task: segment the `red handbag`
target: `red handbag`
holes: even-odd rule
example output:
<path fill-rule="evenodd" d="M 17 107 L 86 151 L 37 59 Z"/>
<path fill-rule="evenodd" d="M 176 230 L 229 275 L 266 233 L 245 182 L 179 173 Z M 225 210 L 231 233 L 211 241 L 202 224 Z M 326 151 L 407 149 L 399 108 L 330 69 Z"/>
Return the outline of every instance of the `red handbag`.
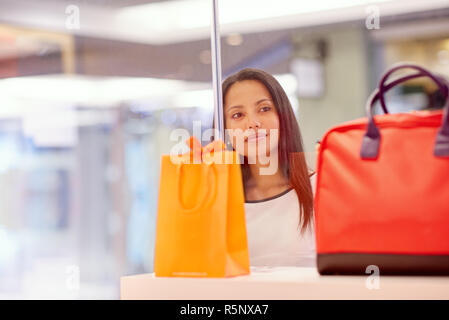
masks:
<path fill-rule="evenodd" d="M 378 89 L 371 95 L 366 107 L 367 117 L 344 123 L 328 130 L 321 141 L 318 154 L 315 211 L 317 257 L 317 266 L 320 274 L 365 274 L 369 265 L 378 266 L 380 274 L 449 274 L 449 101 L 448 97 L 449 85 L 446 80 L 416 65 L 402 63 L 390 69 L 382 78 Z M 384 97 L 384 93 L 400 83 L 418 77 L 430 77 L 438 86 L 446 101 L 443 110 L 388 114 Z M 392 73 L 403 68 L 412 69 L 416 72 L 385 83 Z M 385 114 L 373 116 L 373 106 L 378 99 Z"/>

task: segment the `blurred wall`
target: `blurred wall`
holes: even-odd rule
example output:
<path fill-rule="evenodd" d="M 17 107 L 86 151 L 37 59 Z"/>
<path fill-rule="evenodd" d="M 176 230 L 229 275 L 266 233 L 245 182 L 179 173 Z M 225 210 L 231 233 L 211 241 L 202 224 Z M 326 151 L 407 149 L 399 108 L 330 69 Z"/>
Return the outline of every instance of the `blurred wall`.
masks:
<path fill-rule="evenodd" d="M 368 50 L 366 41 L 365 32 L 362 28 L 346 27 L 312 33 L 298 33 L 294 36 L 301 41 L 317 41 L 324 40 L 326 44 L 326 52 L 323 59 L 325 74 L 325 87 L 324 94 L 318 98 L 299 98 L 299 122 L 310 168 L 315 169 L 316 155 L 315 150 L 317 141 L 321 139 L 325 132 L 331 127 L 342 122 L 364 116 L 364 110 L 365 102 L 369 93 L 369 80 L 366 76 L 369 72 Z M 295 55 L 299 57 L 304 55 L 300 46 Z"/>

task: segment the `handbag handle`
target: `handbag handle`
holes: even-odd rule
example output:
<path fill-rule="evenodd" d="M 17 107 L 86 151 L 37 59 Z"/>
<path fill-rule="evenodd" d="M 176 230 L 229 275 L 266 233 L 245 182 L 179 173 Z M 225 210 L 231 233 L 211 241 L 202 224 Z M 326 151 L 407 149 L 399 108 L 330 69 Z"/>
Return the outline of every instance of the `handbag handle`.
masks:
<path fill-rule="evenodd" d="M 369 98 L 368 101 L 371 102 L 366 104 L 366 112 L 367 114 L 371 113 L 375 103 L 391 89 L 396 86 L 404 82 L 420 77 L 424 77 L 426 75 L 424 74 L 419 72 L 417 73 L 416 73 L 397 78 L 391 81 L 387 84 L 382 87 L 382 91 L 381 93 L 381 89 L 376 89 Z M 388 108 L 384 104 L 383 107 L 381 102 L 381 107 L 384 113 L 385 114 L 389 114 Z"/>
<path fill-rule="evenodd" d="M 178 198 L 178 202 L 183 211 L 183 213 L 188 214 L 196 212 L 202 207 L 206 207 L 210 205 L 213 200 L 216 193 L 217 182 L 216 171 L 215 167 L 211 164 L 204 164 L 200 166 L 206 170 L 205 174 L 201 174 L 201 177 L 206 177 L 202 179 L 200 185 L 206 186 L 210 176 L 214 177 L 213 178 L 212 188 L 208 187 L 204 188 L 196 205 L 191 208 L 186 208 L 183 203 L 182 200 L 181 186 L 182 168 L 185 165 L 181 162 L 177 163 L 176 185 Z"/>
<path fill-rule="evenodd" d="M 388 113 L 385 103 L 384 95 L 387 91 L 400 83 L 414 78 L 426 76 L 430 78 L 436 83 L 446 99 L 444 107 L 444 113 L 441 125 L 436 138 L 434 148 L 434 156 L 439 157 L 449 156 L 449 101 L 448 96 L 449 88 L 449 84 L 444 78 L 436 76 L 420 66 L 409 64 L 399 64 L 387 71 L 382 78 L 379 88 L 374 91 L 368 100 L 366 107 L 368 122 L 367 129 L 363 138 L 360 154 L 361 158 L 366 160 L 375 159 L 378 157 L 381 135 L 379 129 L 375 123 L 373 112 L 374 103 L 378 98 L 381 102 L 381 107 L 383 102 L 383 108 L 384 112 Z M 411 68 L 419 71 L 418 72 L 410 75 L 405 76 L 385 84 L 388 77 L 394 72 L 404 68 Z"/>
<path fill-rule="evenodd" d="M 437 76 L 433 74 L 424 68 L 418 65 L 406 63 L 401 63 L 395 65 L 388 70 L 383 76 L 380 81 L 379 86 L 379 98 L 382 109 L 387 114 L 388 112 L 385 101 L 385 89 L 386 85 L 385 84 L 389 77 L 395 72 L 401 69 L 412 69 L 417 70 L 419 74 L 421 74 L 430 78 L 435 82 L 442 92 L 445 97 L 449 96 L 448 95 L 448 88 L 443 84 L 444 80 Z"/>
<path fill-rule="evenodd" d="M 376 158 L 378 156 L 370 154 L 378 149 L 378 145 L 380 138 L 380 132 L 373 120 L 373 121 L 368 122 L 367 131 L 364 137 L 361 154 L 362 159 L 372 158 Z M 392 88 L 401 83 L 415 78 L 424 76 L 425 75 L 419 72 L 417 73 L 401 77 L 390 82 L 384 87 L 383 94 L 384 94 Z M 366 105 L 366 113 L 369 119 L 371 120 L 372 115 L 372 111 L 375 103 L 380 98 L 381 94 L 379 89 L 375 89 L 370 96 Z M 384 113 L 388 113 L 388 110 L 385 105 L 383 109 Z"/>

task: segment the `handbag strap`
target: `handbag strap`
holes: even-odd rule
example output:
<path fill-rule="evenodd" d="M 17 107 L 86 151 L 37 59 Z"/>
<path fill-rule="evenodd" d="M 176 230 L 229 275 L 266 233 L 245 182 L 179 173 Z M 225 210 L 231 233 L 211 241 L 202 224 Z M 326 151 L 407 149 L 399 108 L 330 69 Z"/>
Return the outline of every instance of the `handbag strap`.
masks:
<path fill-rule="evenodd" d="M 408 80 L 420 77 L 429 77 L 436 83 L 446 100 L 444 107 L 444 113 L 441 125 L 437 135 L 434 147 L 434 156 L 441 157 L 449 156 L 449 100 L 448 96 L 449 92 L 449 83 L 442 77 L 437 76 L 419 66 L 411 64 L 400 64 L 394 66 L 385 73 L 380 82 L 379 88 L 374 91 L 368 100 L 366 107 L 366 111 L 368 119 L 367 129 L 363 138 L 360 153 L 361 158 L 367 160 L 371 159 L 376 159 L 378 156 L 381 137 L 380 131 L 375 122 L 373 112 L 374 103 L 379 99 L 384 112 L 388 113 L 384 97 L 386 92 L 399 84 Z M 386 81 L 393 72 L 405 68 L 409 68 L 419 71 L 416 73 L 407 75 L 392 81 L 386 84 Z"/>
<path fill-rule="evenodd" d="M 375 103 L 391 89 L 402 83 L 416 78 L 423 77 L 426 75 L 418 71 L 418 73 L 416 73 L 405 76 L 400 77 L 393 80 L 387 84 L 382 87 L 382 91 L 380 88 L 375 90 L 372 94 L 368 100 L 369 102 L 366 106 L 366 113 L 369 114 L 372 112 Z M 387 114 L 389 113 L 387 107 L 381 103 L 381 107 L 384 113 Z"/>
<path fill-rule="evenodd" d="M 385 92 L 386 82 L 391 75 L 395 72 L 401 69 L 413 69 L 417 71 L 424 76 L 431 78 L 437 85 L 440 89 L 443 94 L 447 98 L 449 89 L 443 84 L 444 80 L 437 76 L 433 74 L 424 68 L 418 65 L 407 63 L 401 63 L 395 65 L 388 70 L 382 77 L 379 84 L 379 98 L 381 106 L 385 113 L 389 113 L 388 112 L 385 101 Z"/>

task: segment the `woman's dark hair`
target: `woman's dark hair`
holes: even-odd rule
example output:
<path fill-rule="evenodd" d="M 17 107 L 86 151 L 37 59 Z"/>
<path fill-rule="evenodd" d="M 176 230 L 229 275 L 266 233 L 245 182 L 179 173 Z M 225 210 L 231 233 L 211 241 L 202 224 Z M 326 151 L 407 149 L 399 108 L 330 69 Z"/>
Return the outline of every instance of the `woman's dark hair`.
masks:
<path fill-rule="evenodd" d="M 300 222 L 301 234 L 312 223 L 313 215 L 313 196 L 307 164 L 305 158 L 301 133 L 291 105 L 285 92 L 277 80 L 271 75 L 263 70 L 251 68 L 246 68 L 230 76 L 222 83 L 223 101 L 223 107 L 225 104 L 226 94 L 232 85 L 237 82 L 247 80 L 256 80 L 263 84 L 267 89 L 271 96 L 279 118 L 279 135 L 278 154 L 280 167 L 284 175 L 288 178 L 291 185 L 296 191 L 300 206 Z M 242 164 L 242 174 L 244 186 L 250 175 L 249 164 L 245 160 Z"/>

